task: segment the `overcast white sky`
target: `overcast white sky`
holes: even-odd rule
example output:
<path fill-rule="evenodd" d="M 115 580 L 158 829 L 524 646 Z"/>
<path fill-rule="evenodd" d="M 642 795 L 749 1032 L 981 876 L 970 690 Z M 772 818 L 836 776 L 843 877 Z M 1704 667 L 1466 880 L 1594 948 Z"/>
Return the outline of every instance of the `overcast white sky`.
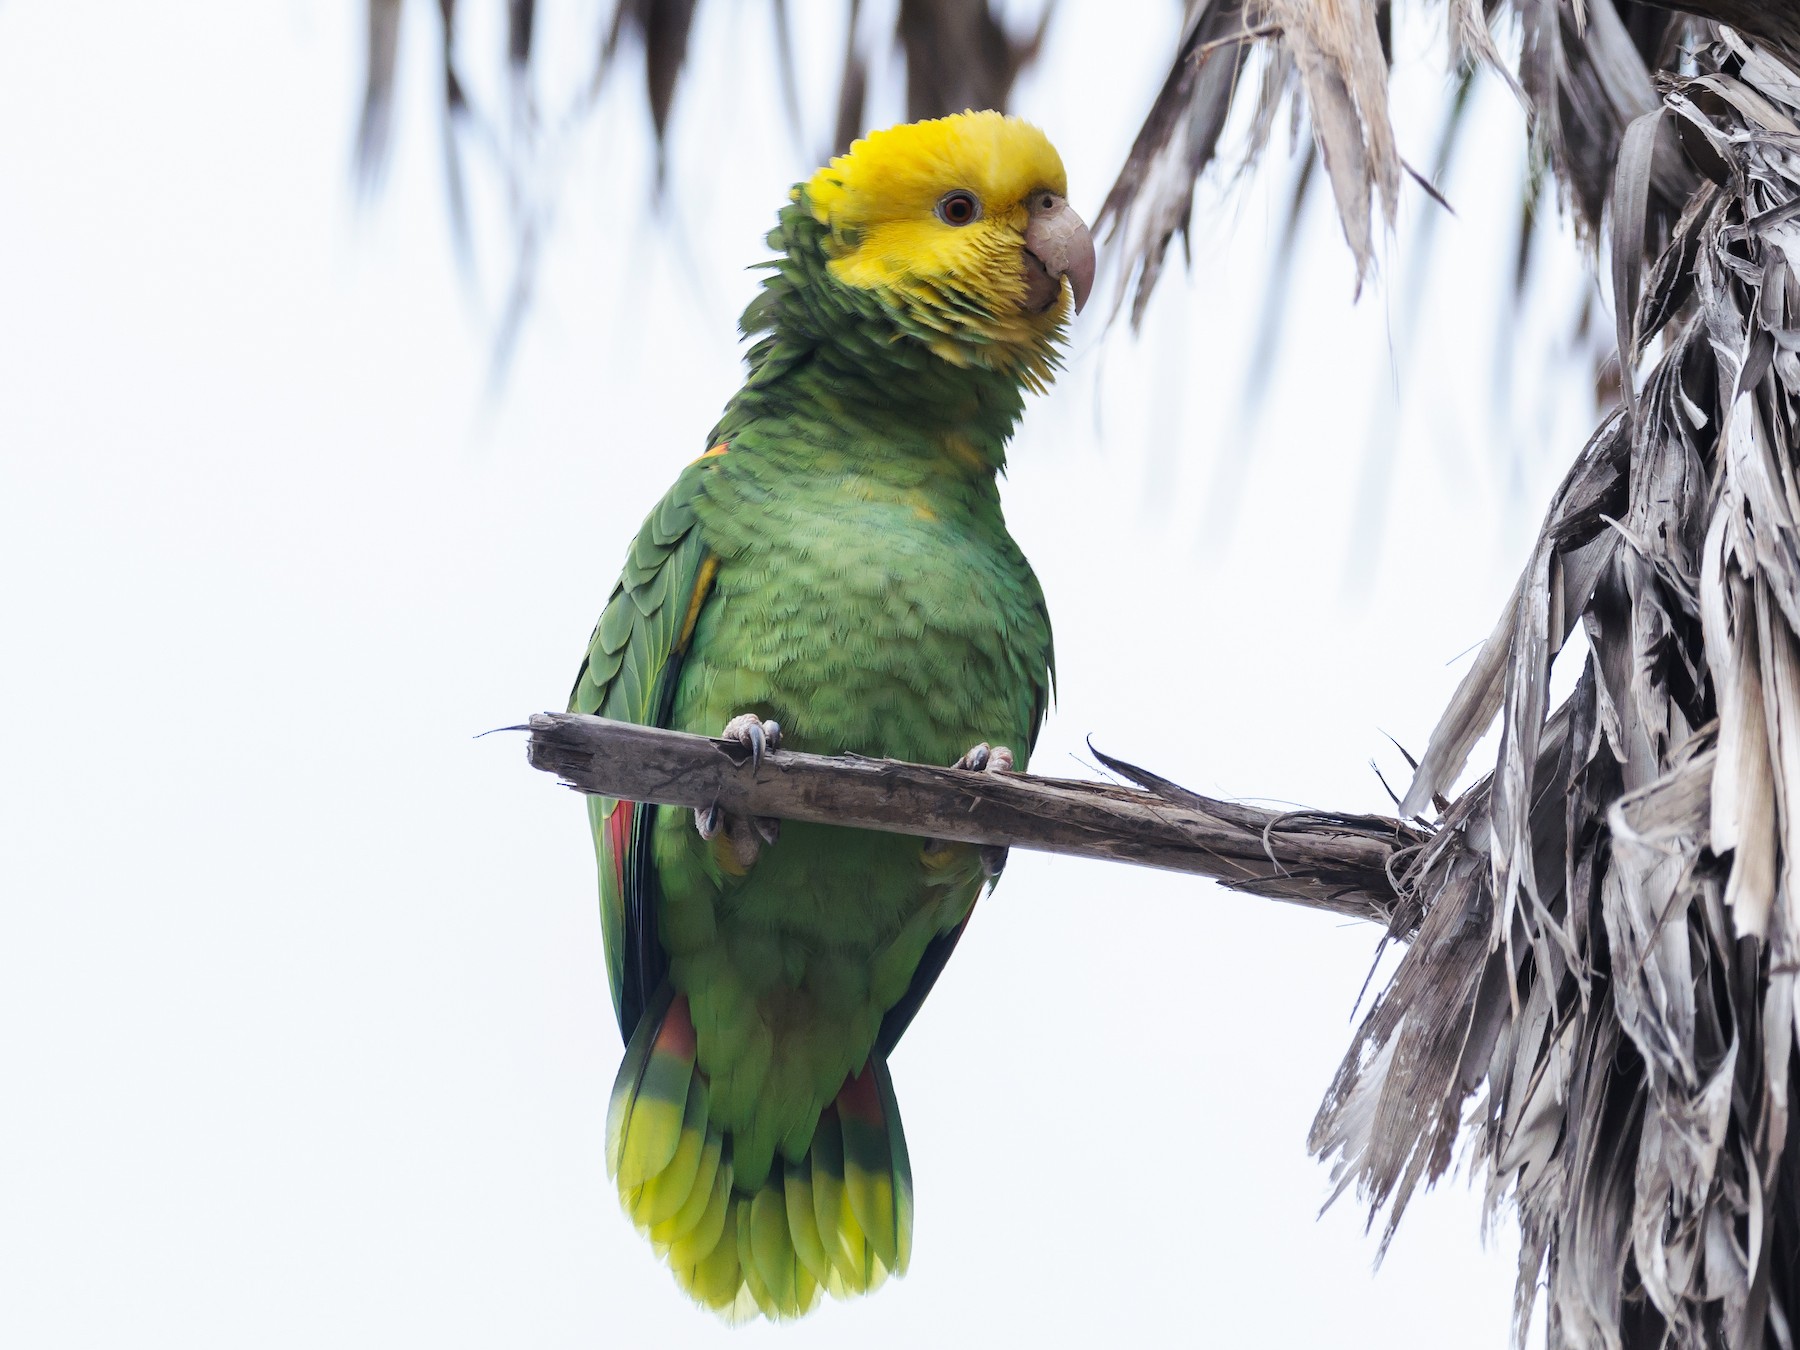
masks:
<path fill-rule="evenodd" d="M 740 377 L 734 326 L 772 213 L 812 159 L 780 121 L 762 5 L 704 4 L 676 117 L 669 211 L 653 212 L 639 86 L 623 75 L 567 152 L 538 304 L 501 398 L 484 396 L 493 300 L 508 247 L 478 158 L 480 301 L 458 284 L 445 228 L 431 76 L 435 5 L 411 5 L 392 174 L 376 209 L 358 216 L 348 174 L 361 56 L 361 0 L 194 1 L 14 0 L 0 6 L 0 569 L 0 1339 L 17 1347 L 583 1346 L 1019 1341 L 1501 1348 L 1511 1311 L 1511 1242 L 1480 1243 L 1478 1199 L 1460 1179 L 1416 1204 L 1380 1273 L 1353 1203 L 1314 1217 L 1329 1188 L 1303 1137 L 1344 1043 L 1376 933 L 1176 876 L 1018 854 L 894 1061 L 919 1203 L 913 1273 L 866 1302 L 828 1306 L 799 1327 L 730 1332 L 688 1305 L 620 1212 L 601 1157 L 605 1100 L 621 1050 L 606 992 L 581 804 L 525 765 L 518 737 L 474 734 L 558 706 L 629 538 Z M 1589 425 L 1581 363 L 1557 345 L 1584 285 L 1569 241 L 1547 233 L 1514 392 L 1489 393 L 1523 160 L 1515 108 L 1489 83 L 1438 229 L 1421 327 L 1408 327 L 1403 282 L 1425 202 L 1410 190 L 1385 275 L 1354 308 L 1348 254 L 1316 201 L 1263 419 L 1236 415 L 1284 164 L 1201 208 L 1192 275 L 1172 277 L 1139 339 L 1084 317 L 1068 377 L 1027 414 L 1006 491 L 1009 521 L 1043 578 L 1056 624 L 1061 694 L 1034 766 L 1082 773 L 1083 737 L 1205 791 L 1351 809 L 1386 805 L 1368 760 L 1404 774 L 1384 732 L 1417 749 L 1512 582 L 1543 500 Z M 1169 56 L 1177 5 L 1067 3 L 1017 102 L 1063 149 L 1078 209 L 1096 209 Z M 1402 43 L 1432 56 L 1396 90 L 1403 151 L 1428 163 L 1442 81 L 1438 41 L 1422 27 Z M 827 124 L 839 6 L 797 4 L 807 113 Z M 596 20 L 571 0 L 547 8 L 553 66 L 583 64 Z M 894 73 L 882 73 L 876 120 L 898 113 Z"/>

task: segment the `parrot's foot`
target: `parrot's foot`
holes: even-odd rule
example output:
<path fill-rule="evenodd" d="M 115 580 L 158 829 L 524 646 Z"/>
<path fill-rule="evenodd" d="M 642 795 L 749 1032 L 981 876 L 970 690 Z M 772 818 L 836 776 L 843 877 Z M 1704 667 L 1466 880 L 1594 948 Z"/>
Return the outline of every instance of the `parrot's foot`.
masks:
<path fill-rule="evenodd" d="M 950 767 L 980 772 L 1013 772 L 1015 765 L 1013 753 L 1007 746 L 991 747 L 983 741 L 972 748 Z"/>
<path fill-rule="evenodd" d="M 780 749 L 782 730 L 778 721 L 760 719 L 753 713 L 745 713 L 732 718 L 720 733 L 720 739 L 735 740 L 749 749 L 753 769 L 758 768 L 765 752 Z"/>
<path fill-rule="evenodd" d="M 1012 773 L 1016 764 L 1013 753 L 1007 746 L 991 746 L 983 741 L 969 750 L 950 767 L 976 772 L 995 773 Z M 983 845 L 977 847 L 984 876 L 991 880 L 997 879 L 1005 867 L 1008 855 L 1008 847 Z"/>
<path fill-rule="evenodd" d="M 735 863 L 746 869 L 756 861 L 764 844 L 773 845 L 779 841 L 781 821 L 772 817 L 752 817 L 747 819 L 728 816 L 716 802 L 710 806 L 694 810 L 696 828 L 702 839 L 710 841 L 723 832 Z M 778 722 L 758 718 L 755 714 L 745 713 L 731 719 L 721 733 L 720 739 L 737 741 L 749 750 L 753 772 L 759 766 L 765 753 L 780 748 L 782 731 Z"/>

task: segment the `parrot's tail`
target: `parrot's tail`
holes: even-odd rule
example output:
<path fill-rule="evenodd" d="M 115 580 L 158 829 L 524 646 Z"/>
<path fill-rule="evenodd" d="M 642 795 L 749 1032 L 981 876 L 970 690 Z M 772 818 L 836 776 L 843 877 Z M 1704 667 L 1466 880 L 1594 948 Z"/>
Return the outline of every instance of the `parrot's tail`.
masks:
<path fill-rule="evenodd" d="M 652 1005 L 640 1023 L 618 1073 L 608 1114 L 607 1162 L 627 1212 L 669 1264 L 679 1284 L 699 1302 L 735 1322 L 763 1314 L 771 1319 L 800 1317 L 817 1305 L 821 1288 L 841 1299 L 874 1291 L 890 1274 L 904 1274 L 911 1254 L 912 1204 L 910 1169 L 901 1123 L 885 1061 L 875 1054 L 822 1112 L 808 1152 L 796 1161 L 777 1157 L 765 1181 L 752 1192 L 734 1187 L 730 1138 L 708 1119 L 708 1080 L 696 1067 L 695 1035 L 686 995 L 665 996 L 662 1009 Z"/>

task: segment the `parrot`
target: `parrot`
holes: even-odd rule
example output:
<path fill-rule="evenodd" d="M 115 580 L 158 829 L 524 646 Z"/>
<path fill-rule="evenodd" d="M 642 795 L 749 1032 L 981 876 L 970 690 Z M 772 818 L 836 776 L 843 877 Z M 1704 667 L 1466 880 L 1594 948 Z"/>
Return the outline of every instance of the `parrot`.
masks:
<path fill-rule="evenodd" d="M 1053 644 L 1043 590 L 1003 520 L 997 481 L 1028 393 L 1045 391 L 1059 368 L 1067 324 L 1094 284 L 1095 252 L 1089 229 L 1069 204 L 1062 159 L 1039 128 L 998 111 L 972 111 L 873 131 L 791 190 L 767 239 L 774 255 L 741 321 L 748 374 L 708 437 L 643 523 L 591 638 L 571 695 L 569 711 L 733 739 L 759 761 L 769 749 L 893 758 L 991 773 L 1023 769 L 1053 694 Z M 997 877 L 1004 850 L 867 830 L 665 807 L 589 796 L 612 1007 L 627 1046 L 607 1110 L 605 1161 L 627 1213 L 693 1300 L 732 1321 L 798 1318 L 822 1299 L 867 1294 L 908 1267 L 913 1227 L 913 1180 L 887 1060 L 957 945 L 979 896 Z"/>

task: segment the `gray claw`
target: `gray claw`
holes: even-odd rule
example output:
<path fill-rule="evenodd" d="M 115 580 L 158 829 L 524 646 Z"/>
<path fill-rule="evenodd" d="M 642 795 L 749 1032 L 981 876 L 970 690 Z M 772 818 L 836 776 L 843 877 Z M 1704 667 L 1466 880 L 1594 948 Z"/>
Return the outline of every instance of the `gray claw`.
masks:
<path fill-rule="evenodd" d="M 1015 762 L 1012 751 L 1007 746 L 992 746 L 985 742 L 975 745 L 950 767 L 979 772 L 1006 773 L 1014 772 Z"/>
<path fill-rule="evenodd" d="M 749 749 L 753 771 L 759 768 L 765 752 L 779 748 L 782 734 L 780 724 L 772 720 L 765 721 L 750 713 L 743 713 L 731 719 L 721 733 L 721 739 L 736 740 Z"/>
<path fill-rule="evenodd" d="M 723 830 L 738 863 L 747 868 L 755 862 L 763 846 L 776 844 L 780 836 L 781 822 L 773 817 L 753 817 L 747 822 L 741 817 L 728 817 L 715 802 L 710 808 L 695 810 L 696 827 L 702 839 L 710 841 Z M 759 718 L 750 712 L 731 718 L 719 738 L 736 742 L 748 749 L 753 772 L 758 769 L 766 753 L 780 748 L 782 730 L 778 722 Z"/>

